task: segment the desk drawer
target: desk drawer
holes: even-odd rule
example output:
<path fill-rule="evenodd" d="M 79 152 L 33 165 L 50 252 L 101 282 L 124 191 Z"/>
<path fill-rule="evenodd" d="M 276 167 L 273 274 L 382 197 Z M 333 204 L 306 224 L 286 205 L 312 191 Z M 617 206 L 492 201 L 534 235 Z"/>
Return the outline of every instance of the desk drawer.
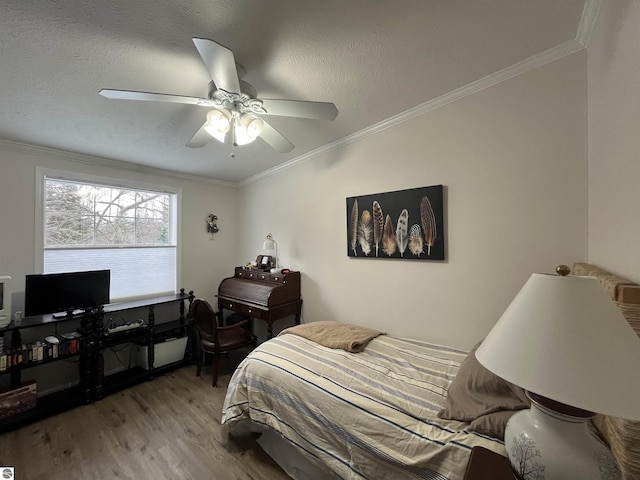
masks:
<path fill-rule="evenodd" d="M 237 312 L 242 313 L 242 307 L 244 306 L 239 303 L 231 301 L 223 300 L 221 302 L 221 308 L 231 310 Z"/>
<path fill-rule="evenodd" d="M 265 318 L 266 312 L 258 308 L 248 306 L 239 302 L 230 301 L 226 300 L 221 300 L 221 308 L 244 314 L 250 316 L 254 318 L 261 319 Z"/>
<path fill-rule="evenodd" d="M 250 307 L 245 305 L 241 305 L 241 313 L 248 315 L 254 318 L 261 319 L 262 319 L 265 313 L 264 311 L 254 307 Z"/>

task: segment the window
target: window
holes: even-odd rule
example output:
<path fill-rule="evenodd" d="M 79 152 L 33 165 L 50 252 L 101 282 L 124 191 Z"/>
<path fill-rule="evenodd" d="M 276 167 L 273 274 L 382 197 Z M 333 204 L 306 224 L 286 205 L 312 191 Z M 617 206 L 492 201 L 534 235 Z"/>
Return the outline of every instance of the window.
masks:
<path fill-rule="evenodd" d="M 111 269 L 111 302 L 120 301 L 126 298 L 149 296 L 176 292 L 177 279 L 177 218 L 179 191 L 165 187 L 83 175 L 39 169 L 40 188 L 38 194 L 37 235 L 42 241 L 36 246 L 42 273 L 55 273 L 107 269 Z"/>

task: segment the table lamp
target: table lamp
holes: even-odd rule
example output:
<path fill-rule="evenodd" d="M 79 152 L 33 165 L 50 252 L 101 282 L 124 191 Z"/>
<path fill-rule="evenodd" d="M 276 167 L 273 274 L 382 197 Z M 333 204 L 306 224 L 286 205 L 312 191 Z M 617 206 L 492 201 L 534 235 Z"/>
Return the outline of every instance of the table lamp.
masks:
<path fill-rule="evenodd" d="M 532 402 L 531 408 L 514 414 L 508 422 L 505 432 L 505 445 L 512 468 L 521 480 L 610 480 L 622 478 L 618 464 L 608 448 L 589 427 L 589 420 L 597 413 L 640 421 L 640 340 L 595 277 L 568 276 L 569 267 L 559 266 L 556 270 L 559 275 L 533 274 L 476 351 L 477 360 L 489 370 L 506 380 L 525 389 Z"/>
<path fill-rule="evenodd" d="M 268 252 L 266 253 L 275 257 L 275 267 L 271 273 L 275 273 L 280 271 L 278 265 L 279 261 L 278 256 L 278 249 L 277 242 L 273 238 L 272 234 L 270 232 L 265 238 L 263 245 L 263 251 Z"/>

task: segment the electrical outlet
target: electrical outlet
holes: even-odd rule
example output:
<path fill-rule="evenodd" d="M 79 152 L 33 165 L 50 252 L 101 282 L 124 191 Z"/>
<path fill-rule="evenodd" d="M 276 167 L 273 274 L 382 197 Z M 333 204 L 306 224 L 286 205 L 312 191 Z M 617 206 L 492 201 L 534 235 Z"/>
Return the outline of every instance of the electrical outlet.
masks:
<path fill-rule="evenodd" d="M 22 311 L 16 311 L 14 315 L 14 324 L 17 326 L 21 325 L 22 319 L 23 318 Z"/>

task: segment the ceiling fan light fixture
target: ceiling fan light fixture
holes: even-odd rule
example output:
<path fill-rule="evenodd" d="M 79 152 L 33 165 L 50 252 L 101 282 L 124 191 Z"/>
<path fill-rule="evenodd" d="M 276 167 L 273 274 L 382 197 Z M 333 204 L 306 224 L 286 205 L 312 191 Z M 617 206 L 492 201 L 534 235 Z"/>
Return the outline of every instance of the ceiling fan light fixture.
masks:
<path fill-rule="evenodd" d="M 226 133 L 231 129 L 231 114 L 227 111 L 213 109 L 207 113 L 207 121 L 204 128 L 211 136 L 224 144 Z"/>
<path fill-rule="evenodd" d="M 246 113 L 234 118 L 234 123 L 235 143 L 238 145 L 245 145 L 254 141 L 261 134 L 264 127 L 264 121 L 260 118 L 252 114 Z"/>
<path fill-rule="evenodd" d="M 163 102 L 170 103 L 195 105 L 208 108 L 207 119 L 186 144 L 190 148 L 200 148 L 205 146 L 212 137 L 224 144 L 228 132 L 231 132 L 233 146 L 252 143 L 260 135 L 265 143 L 277 151 L 283 153 L 291 152 L 295 146 L 260 116 L 273 116 L 328 120 L 334 120 L 339 112 L 333 103 L 275 99 L 256 99 L 257 91 L 242 79 L 242 68 L 237 65 L 232 51 L 212 40 L 194 37 L 193 42 L 210 76 L 208 96 L 204 98 L 171 94 L 121 90 L 101 89 L 98 93 L 107 99 Z"/>

